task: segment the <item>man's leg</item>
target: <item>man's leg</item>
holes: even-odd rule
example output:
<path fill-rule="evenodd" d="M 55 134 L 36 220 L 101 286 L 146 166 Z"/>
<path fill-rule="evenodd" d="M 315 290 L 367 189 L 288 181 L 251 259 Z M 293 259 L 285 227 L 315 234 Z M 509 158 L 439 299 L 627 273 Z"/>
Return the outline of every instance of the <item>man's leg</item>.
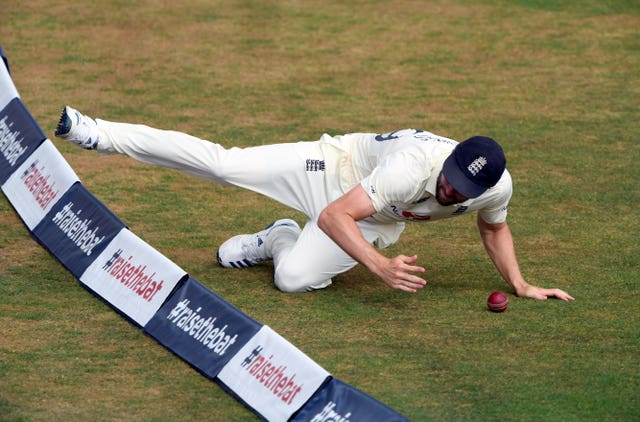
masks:
<path fill-rule="evenodd" d="M 322 160 L 320 148 L 314 142 L 285 143 L 244 148 L 226 148 L 218 144 L 203 140 L 181 132 L 156 129 L 143 125 L 109 122 L 97 119 L 100 140 L 96 149 L 101 152 L 125 154 L 141 162 L 176 169 L 189 174 L 207 179 L 223 185 L 233 185 L 251 190 L 271 198 L 308 215 L 312 215 L 325 206 L 326 200 L 323 195 L 308 195 L 317 191 L 324 186 L 324 173 L 306 171 L 305 161 L 311 159 Z"/>
<path fill-rule="evenodd" d="M 344 251 L 319 228 L 316 221 L 309 221 L 297 237 L 291 232 L 280 232 L 278 237 L 273 239 L 271 245 L 275 271 L 274 281 L 277 288 L 286 292 L 303 292 L 326 287 L 330 284 L 333 277 L 349 270 L 358 263 Z M 363 235 L 368 242 L 374 243 L 380 235 L 364 223 L 361 227 Z"/>
<path fill-rule="evenodd" d="M 175 169 L 222 184 L 229 184 L 253 190 L 300 211 L 314 219 L 327 204 L 326 186 L 324 176 L 324 159 L 318 143 L 309 142 L 270 145 L 246 148 L 226 148 L 181 132 L 162 130 L 140 125 L 97 120 L 99 142 L 94 147 L 100 152 L 125 154 L 141 162 Z M 285 228 L 279 228 L 266 237 L 264 247 L 268 248 L 267 255 L 274 258 L 276 286 L 285 292 L 306 291 L 328 286 L 333 276 L 344 272 L 355 266 L 356 262 L 337 246 L 312 220 L 298 236 L 298 231 Z M 363 232 L 368 241 L 373 242 L 377 236 Z M 249 239 L 255 239 L 255 235 L 245 235 Z"/>

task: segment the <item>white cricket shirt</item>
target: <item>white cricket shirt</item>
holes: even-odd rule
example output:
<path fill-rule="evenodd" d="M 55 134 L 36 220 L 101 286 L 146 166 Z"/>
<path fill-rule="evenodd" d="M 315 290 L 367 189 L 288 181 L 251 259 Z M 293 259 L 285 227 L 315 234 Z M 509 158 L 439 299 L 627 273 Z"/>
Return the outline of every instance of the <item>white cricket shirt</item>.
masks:
<path fill-rule="evenodd" d="M 478 197 L 456 205 L 442 206 L 436 200 L 436 183 L 444 162 L 458 142 L 432 133 L 413 129 L 407 129 L 385 134 L 356 133 L 333 137 L 326 135 L 320 140 L 345 152 L 338 159 L 341 191 L 346 192 L 359 182 L 370 197 L 377 214 L 367 219 L 379 223 L 385 223 L 413 221 L 432 221 L 456 216 L 475 211 L 488 223 L 494 224 L 506 221 L 508 204 L 512 193 L 512 181 L 510 175 L 506 170 L 497 184 Z M 404 226 L 396 227 L 398 237 Z M 395 234 L 387 233 L 393 238 Z"/>

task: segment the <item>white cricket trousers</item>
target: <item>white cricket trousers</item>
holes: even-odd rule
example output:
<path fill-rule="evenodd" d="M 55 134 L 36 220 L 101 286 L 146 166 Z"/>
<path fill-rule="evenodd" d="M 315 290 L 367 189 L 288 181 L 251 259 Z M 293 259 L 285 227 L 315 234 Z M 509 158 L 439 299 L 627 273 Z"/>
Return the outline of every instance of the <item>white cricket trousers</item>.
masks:
<path fill-rule="evenodd" d="M 270 240 L 275 271 L 274 282 L 278 289 L 287 292 L 299 292 L 312 290 L 330 284 L 332 277 L 353 268 L 357 263 L 326 235 L 317 225 L 317 219 L 321 211 L 333 200 L 343 193 L 334 188 L 338 175 L 334 164 L 335 160 L 328 160 L 319 141 L 277 144 L 243 148 L 228 148 L 181 132 L 156 129 L 144 125 L 110 122 L 97 119 L 99 134 L 98 152 L 125 154 L 141 162 L 174 169 L 224 185 L 232 185 L 248 189 L 266 196 L 307 215 L 309 219 L 298 237 L 287 230 L 274 231 Z M 359 225 L 365 239 L 373 244 L 379 237 L 374 224 L 360 221 Z"/>

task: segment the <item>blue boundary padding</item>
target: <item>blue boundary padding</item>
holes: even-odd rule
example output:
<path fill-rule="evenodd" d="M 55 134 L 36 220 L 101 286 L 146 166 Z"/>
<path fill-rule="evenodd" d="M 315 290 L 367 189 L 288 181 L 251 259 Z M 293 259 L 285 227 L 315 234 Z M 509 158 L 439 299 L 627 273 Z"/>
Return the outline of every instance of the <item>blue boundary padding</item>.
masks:
<path fill-rule="evenodd" d="M 333 377 L 311 398 L 303 408 L 289 420 L 299 422 L 315 420 L 326 421 L 350 421 L 355 414 L 359 420 L 367 421 L 404 422 L 410 421 L 386 405 L 374 399 L 365 393 Z"/>
<path fill-rule="evenodd" d="M 2 149 L 2 155 L 0 158 L 0 185 L 4 184 L 14 171 L 47 139 L 47 137 L 19 98 L 13 98 L 0 112 L 0 142 Z"/>
<path fill-rule="evenodd" d="M 198 306 L 192 314 L 200 312 L 206 306 L 211 306 L 221 312 L 220 323 L 225 323 L 226 319 L 239 321 L 245 327 L 237 332 L 248 338 L 263 326 L 244 314 L 191 277 L 185 275 L 175 285 L 160 308 L 144 328 L 84 283 L 79 283 L 127 320 L 155 339 L 161 344 L 218 384 L 223 390 L 242 403 L 261 419 L 267 420 L 215 376 L 234 354 L 211 364 L 207 362 L 208 356 L 191 350 L 195 325 L 186 331 L 176 324 L 172 327 L 172 321 L 179 323 L 181 316 L 175 314 L 171 319 L 171 312 L 180 312 L 180 304 Z M 65 208 L 77 194 L 83 207 L 88 206 L 91 210 L 81 216 L 76 209 L 74 224 L 88 236 L 97 234 L 97 229 L 91 229 L 86 215 L 94 216 L 96 221 L 107 222 L 109 236 L 120 227 L 120 231 L 127 230 L 125 225 L 106 207 L 77 181 L 61 197 L 41 222 L 29 233 L 68 270 L 79 279 L 80 273 L 92 263 L 99 254 L 96 243 L 88 260 L 78 256 L 69 242 L 82 250 L 82 244 L 87 251 L 87 245 L 63 230 L 66 239 L 56 232 L 54 220 L 63 218 L 59 212 L 74 220 L 73 206 Z M 298 421 L 358 421 L 369 422 L 373 420 L 396 421 L 408 421 L 405 417 L 368 395 L 330 376 L 289 420 Z M 24 162 L 47 138 L 20 99 L 15 97 L 2 111 L 9 109 L 18 111 L 3 113 L 8 116 L 19 116 L 16 126 L 12 120 L 11 131 L 20 127 L 28 136 L 27 145 L 19 158 L 20 163 Z M 10 163 L 9 172 L 5 167 L 6 160 L 0 163 L 0 185 L 4 183 L 20 165 L 17 161 Z M 222 345 L 215 343 L 220 350 L 232 352 L 231 334 L 224 333 L 228 337 Z M 0 55 L 5 66 L 9 72 L 9 63 L 1 44 Z M 201 329 L 209 318 L 209 324 L 214 328 L 212 314 L 203 317 Z M 244 338 L 237 345 L 238 350 L 248 341 Z M 170 338 L 177 333 L 179 338 Z"/>
<path fill-rule="evenodd" d="M 96 292 L 89 286 L 82 283 L 77 283 L 84 289 L 93 296 L 102 302 L 128 322 L 134 327 L 143 331 L 144 327 L 138 323 L 130 316 L 126 314 L 126 313 L 119 309 L 106 299 Z M 173 291 L 177 290 L 185 279 L 189 276 L 185 275 L 182 280 L 178 281 L 178 282 L 174 288 Z M 171 297 L 171 294 L 168 296 Z"/>
<path fill-rule="evenodd" d="M 227 363 L 263 326 L 220 297 L 192 277 L 188 277 L 176 290 L 144 328 L 145 333 L 173 352 L 207 377 L 213 379 Z"/>
<path fill-rule="evenodd" d="M 51 210 L 33 230 L 33 234 L 40 244 L 62 263 L 65 268 L 78 278 L 82 275 L 87 268 L 114 238 L 126 225 L 79 182 L 71 187 Z"/>

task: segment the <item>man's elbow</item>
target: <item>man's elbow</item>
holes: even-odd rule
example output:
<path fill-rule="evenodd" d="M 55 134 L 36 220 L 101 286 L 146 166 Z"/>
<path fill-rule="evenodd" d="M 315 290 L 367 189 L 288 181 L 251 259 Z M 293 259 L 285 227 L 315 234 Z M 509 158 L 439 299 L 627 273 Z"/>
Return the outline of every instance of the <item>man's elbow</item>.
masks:
<path fill-rule="evenodd" d="M 507 222 L 496 223 L 494 224 L 485 222 L 478 214 L 477 221 L 478 228 L 481 233 L 496 233 L 508 228 Z"/>
<path fill-rule="evenodd" d="M 317 223 L 320 229 L 326 233 L 330 226 L 331 217 L 330 215 L 330 211 L 327 206 L 327 208 L 323 209 L 320 214 L 318 218 L 318 222 Z"/>

